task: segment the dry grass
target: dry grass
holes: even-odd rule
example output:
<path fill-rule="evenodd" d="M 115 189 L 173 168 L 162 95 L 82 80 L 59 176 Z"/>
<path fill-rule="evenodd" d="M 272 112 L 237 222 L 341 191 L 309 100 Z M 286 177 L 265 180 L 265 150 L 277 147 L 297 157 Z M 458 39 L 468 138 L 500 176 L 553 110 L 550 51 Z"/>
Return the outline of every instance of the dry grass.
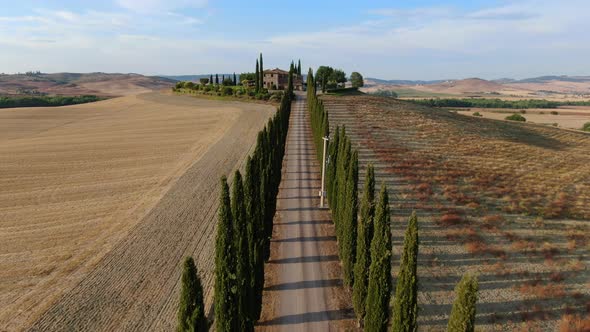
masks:
<path fill-rule="evenodd" d="M 469 117 L 392 100 L 365 96 L 351 97 L 323 97 L 333 126 L 345 124 L 353 142 L 359 150 L 361 164 L 371 162 L 376 166 L 377 181 L 386 181 L 391 192 L 395 242 L 394 251 L 398 250 L 406 218 L 414 209 L 419 214 L 421 225 L 421 250 L 428 252 L 418 272 L 422 280 L 419 301 L 424 309 L 420 317 L 422 327 L 426 330 L 442 330 L 449 314 L 439 304 L 451 305 L 454 298 L 451 290 L 459 277 L 467 271 L 479 272 L 482 286 L 477 324 L 484 330 L 518 330 L 522 326 L 543 330 L 556 330 L 565 304 L 572 305 L 576 313 L 580 313 L 581 303 L 590 299 L 590 290 L 585 284 L 589 276 L 587 269 L 590 208 L 590 135 L 548 127 Z"/>
<path fill-rule="evenodd" d="M 119 243 L 177 182 L 180 177 L 207 152 L 212 145 L 227 135 L 242 135 L 240 148 L 246 153 L 258 130 L 268 118 L 273 108 L 247 104 L 224 104 L 185 97 L 149 94 L 112 99 L 98 103 L 55 108 L 7 109 L 0 112 L 0 239 L 0 330 L 15 331 L 27 326 L 69 289 L 80 282 L 99 261 Z M 204 191 L 217 184 L 218 174 L 191 184 Z M 185 217 L 179 214 L 174 220 L 164 219 L 158 221 L 169 225 L 167 232 L 172 232 Z M 164 257 L 171 265 L 158 264 L 176 269 L 181 257 Z M 211 169 L 223 169 L 218 165 L 211 165 Z M 222 155 L 232 150 L 217 151 Z M 171 248 L 171 243 L 160 243 Z M 146 250 L 137 257 L 150 253 Z M 234 126 L 235 133 L 227 131 Z M 198 235 L 211 236 L 210 232 Z M 115 271 L 125 271 L 119 266 Z"/>

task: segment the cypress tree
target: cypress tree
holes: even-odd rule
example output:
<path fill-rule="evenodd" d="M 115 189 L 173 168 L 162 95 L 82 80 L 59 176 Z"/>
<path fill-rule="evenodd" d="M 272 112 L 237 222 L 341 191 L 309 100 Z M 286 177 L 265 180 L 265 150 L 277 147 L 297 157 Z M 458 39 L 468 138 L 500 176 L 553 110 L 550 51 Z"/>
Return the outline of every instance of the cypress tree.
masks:
<path fill-rule="evenodd" d="M 291 94 L 293 91 L 293 80 L 294 66 L 293 62 L 291 62 L 289 71 L 288 80 L 288 90 Z"/>
<path fill-rule="evenodd" d="M 222 75 L 221 83 L 223 84 L 224 80 L 225 82 L 225 77 L 226 76 Z"/>
<path fill-rule="evenodd" d="M 341 242 L 343 242 L 341 254 L 343 267 L 344 279 L 344 284 L 351 287 L 354 281 L 354 265 L 356 257 L 357 223 L 357 204 L 358 194 L 357 190 L 358 176 L 358 152 L 355 150 L 350 158 L 346 180 L 345 197 L 344 204 L 342 207 L 343 211 L 342 230 L 342 237 Z"/>
<path fill-rule="evenodd" d="M 371 244 L 371 263 L 369 273 L 368 294 L 367 292 L 365 323 L 365 331 L 372 332 L 386 331 L 388 322 L 389 304 L 391 293 L 391 244 L 390 217 L 388 197 L 386 186 L 382 184 L 378 202 L 376 208 L 374 222 L 374 234 Z"/>
<path fill-rule="evenodd" d="M 417 330 L 417 314 L 418 310 L 417 297 L 418 280 L 417 275 L 417 263 L 419 242 L 418 231 L 418 221 L 415 212 L 410 217 L 404 239 L 404 245 L 396 287 L 393 314 L 393 320 L 392 327 L 393 331 L 413 332 Z"/>
<path fill-rule="evenodd" d="M 218 213 L 218 228 L 216 241 L 215 274 L 215 322 L 216 330 L 227 332 L 239 330 L 238 317 L 236 274 L 236 251 L 233 242 L 234 238 L 233 227 L 229 190 L 226 177 L 224 175 L 221 180 L 221 188 L 220 203 Z"/>
<path fill-rule="evenodd" d="M 373 221 L 375 213 L 374 199 L 375 193 L 375 189 L 374 168 L 370 163 L 367 167 L 363 197 L 361 203 L 361 218 L 358 224 L 356 256 L 356 260 L 354 269 L 353 302 L 354 307 L 357 317 L 360 323 L 364 319 L 369 275 L 369 270 L 371 262 L 370 257 L 370 248 L 373 235 Z"/>
<path fill-rule="evenodd" d="M 259 83 L 259 90 L 262 90 L 264 87 L 264 76 L 263 61 L 263 57 L 261 52 L 260 54 L 260 71 L 259 76 L 260 74 Z"/>
<path fill-rule="evenodd" d="M 219 78 L 217 73 L 215 76 L 215 84 L 218 85 L 219 83 Z"/>
<path fill-rule="evenodd" d="M 340 138 L 340 130 L 337 125 L 334 136 L 330 143 L 329 148 L 329 155 L 327 168 L 326 172 L 327 178 L 328 200 L 330 205 L 334 210 L 335 204 L 335 191 L 336 173 L 336 169 L 338 154 L 338 149 Z"/>
<path fill-rule="evenodd" d="M 454 332 L 473 332 L 475 326 L 476 304 L 478 296 L 478 281 L 476 275 L 466 274 L 462 278 L 455 289 L 456 298 L 453 304 L 452 310 L 448 324 L 447 331 Z"/>
<path fill-rule="evenodd" d="M 297 69 L 297 73 L 300 77 L 302 75 L 301 66 L 301 62 L 299 58 L 298 63 Z"/>
<path fill-rule="evenodd" d="M 208 324 L 205 315 L 205 308 L 203 300 L 203 288 L 192 257 L 186 257 L 184 262 L 181 283 L 182 284 L 179 309 L 178 314 L 178 323 L 177 332 L 185 332 L 208 331 Z"/>
<path fill-rule="evenodd" d="M 260 183 L 257 172 L 258 168 L 256 164 L 257 154 L 256 149 L 253 155 L 255 158 L 248 157 L 246 164 L 245 194 L 246 198 L 246 212 L 248 223 L 247 227 L 250 258 L 250 264 L 253 270 L 250 287 L 252 288 L 254 303 L 251 309 L 251 317 L 252 321 L 256 321 L 260 318 L 262 299 L 262 293 L 264 281 L 264 259 L 262 251 L 263 225 L 260 220 L 259 211 L 256 205 L 258 201 L 258 187 Z"/>
<path fill-rule="evenodd" d="M 234 246 L 236 249 L 236 279 L 238 303 L 238 316 L 240 331 L 253 331 L 253 326 L 251 316 L 251 309 L 253 298 L 250 276 L 251 267 L 250 264 L 250 255 L 248 249 L 248 240 L 245 199 L 242 177 L 240 172 L 236 171 L 234 177 L 232 192 L 231 206 L 233 219 L 234 231 Z"/>
<path fill-rule="evenodd" d="M 233 74 L 233 85 L 236 86 L 238 84 L 237 79 L 235 72 Z"/>
<path fill-rule="evenodd" d="M 258 93 L 260 89 L 260 74 L 259 65 L 259 61 L 257 58 L 256 63 L 255 81 L 255 89 L 256 93 Z"/>
<path fill-rule="evenodd" d="M 210 75 L 209 84 L 211 84 L 212 86 L 213 82 L 213 75 L 212 74 Z"/>

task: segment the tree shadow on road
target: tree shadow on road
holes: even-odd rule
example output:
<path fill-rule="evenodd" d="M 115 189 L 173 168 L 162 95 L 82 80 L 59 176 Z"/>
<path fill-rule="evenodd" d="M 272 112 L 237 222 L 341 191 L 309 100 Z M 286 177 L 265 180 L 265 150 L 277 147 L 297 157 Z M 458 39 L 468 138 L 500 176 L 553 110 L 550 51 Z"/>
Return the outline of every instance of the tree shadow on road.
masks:
<path fill-rule="evenodd" d="M 299 314 L 281 316 L 264 322 L 263 321 L 256 325 L 260 326 L 285 325 L 318 322 L 335 320 L 346 319 L 354 318 L 354 314 L 352 309 L 348 308 L 349 309 L 332 310 Z"/>
<path fill-rule="evenodd" d="M 328 279 L 324 280 L 311 280 L 294 282 L 286 283 L 279 284 L 266 287 L 265 290 L 271 291 L 286 290 L 308 289 L 311 288 L 336 287 L 342 286 L 342 279 Z"/>

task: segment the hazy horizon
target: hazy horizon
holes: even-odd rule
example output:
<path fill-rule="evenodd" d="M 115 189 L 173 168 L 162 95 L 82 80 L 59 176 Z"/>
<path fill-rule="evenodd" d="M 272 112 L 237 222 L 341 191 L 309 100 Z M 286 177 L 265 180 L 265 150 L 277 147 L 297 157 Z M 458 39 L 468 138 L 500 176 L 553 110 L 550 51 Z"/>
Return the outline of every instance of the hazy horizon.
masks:
<path fill-rule="evenodd" d="M 590 74 L 587 64 L 590 52 L 586 33 L 590 28 L 586 13 L 590 10 L 590 3 L 582 0 L 553 1 L 543 0 L 513 1 L 509 0 L 445 1 L 422 0 L 392 6 L 388 1 L 354 2 L 325 2 L 269 3 L 257 1 L 245 5 L 240 1 L 190 0 L 116 0 L 99 3 L 84 3 L 71 0 L 50 0 L 41 4 L 37 1 L 26 0 L 16 3 L 5 4 L 0 19 L 0 72 L 11 73 L 31 71 L 52 72 L 114 72 L 164 76 L 192 75 L 196 73 L 237 72 L 252 71 L 257 53 L 264 53 L 265 67 L 286 67 L 291 60 L 301 58 L 303 68 L 327 65 L 343 69 L 348 73 L 359 70 L 366 77 L 393 80 L 438 80 L 476 77 L 489 80 L 504 78 L 519 79 L 551 75 L 586 76 Z"/>

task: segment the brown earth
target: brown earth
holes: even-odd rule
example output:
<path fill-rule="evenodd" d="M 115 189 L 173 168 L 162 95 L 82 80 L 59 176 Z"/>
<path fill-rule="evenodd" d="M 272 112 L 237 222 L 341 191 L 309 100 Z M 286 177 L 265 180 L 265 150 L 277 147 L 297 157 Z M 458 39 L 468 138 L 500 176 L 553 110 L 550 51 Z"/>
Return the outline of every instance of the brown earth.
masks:
<path fill-rule="evenodd" d="M 206 290 L 207 303 L 211 304 L 212 260 L 219 178 L 240 166 L 255 141 L 256 135 L 273 112 L 274 107 L 247 103 L 213 101 L 186 97 L 151 93 L 113 99 L 96 103 L 54 108 L 25 108 L 0 110 L 0 263 L 0 331 L 21 331 L 37 321 L 33 330 L 173 330 L 177 307 L 181 260 L 187 255 L 194 255 Z"/>
<path fill-rule="evenodd" d="M 152 77 L 135 74 L 117 74 L 95 73 L 84 74 L 68 73 L 58 73 L 56 74 L 18 75 L 0 75 L 0 95 L 5 94 L 24 94 L 34 92 L 43 93 L 53 95 L 86 95 L 109 96 L 122 96 L 131 95 L 170 88 L 174 85 L 174 81 L 159 77 Z"/>
<path fill-rule="evenodd" d="M 344 125 L 355 147 L 359 150 L 360 179 L 368 162 L 375 165 L 377 183 L 386 183 L 391 195 L 393 246 L 393 276 L 395 281 L 407 219 L 413 209 L 418 213 L 421 241 L 418 272 L 419 288 L 419 324 L 422 330 L 445 331 L 454 298 L 454 287 L 464 273 L 473 271 L 479 275 L 480 288 L 476 324 L 480 330 L 491 331 L 534 330 L 555 331 L 572 318 L 585 319 L 590 313 L 590 234 L 590 135 L 544 126 L 470 117 L 390 99 L 365 96 L 347 97 L 322 97 L 329 113 L 331 126 Z"/>

